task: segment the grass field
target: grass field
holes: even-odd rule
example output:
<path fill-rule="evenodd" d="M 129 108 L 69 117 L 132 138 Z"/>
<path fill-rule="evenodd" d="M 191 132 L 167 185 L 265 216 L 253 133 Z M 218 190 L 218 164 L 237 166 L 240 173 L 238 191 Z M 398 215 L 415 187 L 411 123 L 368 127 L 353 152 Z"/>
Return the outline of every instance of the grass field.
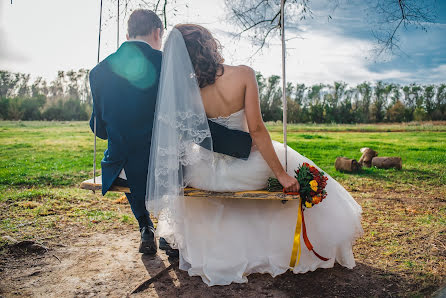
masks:
<path fill-rule="evenodd" d="M 363 226 L 366 234 L 355 244 L 355 256 L 358 262 L 383 271 L 382 278 L 390 284 L 399 283 L 398 288 L 394 294 L 426 295 L 431 293 L 446 280 L 446 123 L 427 124 L 392 125 L 289 125 L 288 145 L 315 162 L 343 185 L 363 207 Z M 127 205 L 116 204 L 117 194 L 108 194 L 105 198 L 77 188 L 82 180 L 92 177 L 93 137 L 86 122 L 0 122 L 0 235 L 13 237 L 20 240 L 57 241 L 63 235 L 77 231 L 82 233 L 134 228 L 136 224 Z M 371 147 L 382 156 L 401 156 L 403 161 L 403 171 L 366 168 L 359 174 L 348 174 L 336 172 L 333 164 L 337 156 L 345 156 L 359 160 L 361 147 Z M 269 123 L 268 127 L 274 140 L 282 141 L 281 125 Z M 107 142 L 98 139 L 98 168 Z M 1 247 L 7 247 L 7 240 L 2 239 Z"/>
<path fill-rule="evenodd" d="M 371 178 L 385 181 L 390 184 L 401 183 L 439 185 L 446 184 L 446 125 L 426 125 L 289 125 L 288 144 L 294 149 L 311 159 L 333 176 L 341 180 L 345 179 L 355 182 Z M 19 186 L 64 186 L 75 185 L 83 179 L 92 176 L 93 150 L 93 137 L 86 122 L 0 122 L 0 187 Z M 384 171 L 373 169 L 367 169 L 361 174 L 352 176 L 335 172 L 334 161 L 338 155 L 359 159 L 361 155 L 359 149 L 363 147 L 370 147 L 378 151 L 380 156 L 402 156 L 405 171 Z M 282 141 L 282 125 L 268 124 L 273 140 Z M 103 151 L 106 147 L 106 141 L 98 139 L 98 152 L 97 165 L 99 170 Z"/>

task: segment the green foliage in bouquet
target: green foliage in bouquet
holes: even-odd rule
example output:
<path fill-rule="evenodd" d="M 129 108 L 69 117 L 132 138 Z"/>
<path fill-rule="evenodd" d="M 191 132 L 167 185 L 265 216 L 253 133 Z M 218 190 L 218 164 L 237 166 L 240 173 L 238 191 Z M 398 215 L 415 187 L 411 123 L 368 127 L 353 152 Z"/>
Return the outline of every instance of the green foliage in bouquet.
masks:
<path fill-rule="evenodd" d="M 303 165 L 300 169 L 295 171 L 295 177 L 298 181 L 300 185 L 300 189 L 299 193 L 302 198 L 308 200 L 308 198 L 310 198 L 311 187 L 309 183 L 312 179 L 313 181 L 313 176 L 308 167 L 304 166 Z"/>
<path fill-rule="evenodd" d="M 271 192 L 275 192 L 282 191 L 283 189 L 283 187 L 276 178 L 272 178 L 270 177 L 267 182 L 267 190 Z"/>

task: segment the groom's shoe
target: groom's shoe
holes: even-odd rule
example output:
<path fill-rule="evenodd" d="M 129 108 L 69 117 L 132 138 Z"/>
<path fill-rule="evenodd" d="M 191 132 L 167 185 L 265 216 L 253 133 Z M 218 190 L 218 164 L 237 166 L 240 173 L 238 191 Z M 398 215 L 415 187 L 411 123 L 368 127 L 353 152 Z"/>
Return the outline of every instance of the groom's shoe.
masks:
<path fill-rule="evenodd" d="M 141 239 L 140 243 L 139 252 L 145 254 L 152 255 L 156 254 L 157 250 L 154 233 L 154 231 L 153 227 L 148 226 L 144 226 L 146 227 L 141 228 Z"/>
<path fill-rule="evenodd" d="M 177 249 L 173 249 L 166 240 L 162 237 L 160 237 L 159 242 L 159 249 L 164 250 L 167 256 L 174 258 L 178 258 L 179 256 L 179 250 Z"/>
<path fill-rule="evenodd" d="M 160 237 L 159 240 L 159 249 L 164 250 L 166 250 L 171 249 L 170 245 L 168 243 L 165 239 L 166 238 Z"/>

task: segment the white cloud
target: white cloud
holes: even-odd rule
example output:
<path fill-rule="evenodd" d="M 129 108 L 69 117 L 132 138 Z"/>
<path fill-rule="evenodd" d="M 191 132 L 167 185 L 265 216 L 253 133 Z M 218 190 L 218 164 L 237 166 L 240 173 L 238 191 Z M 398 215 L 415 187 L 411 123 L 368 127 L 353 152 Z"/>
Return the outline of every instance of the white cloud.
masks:
<path fill-rule="evenodd" d="M 301 35 L 303 39 L 292 39 L 287 44 L 287 81 L 309 84 L 322 83 L 331 83 L 335 81 L 343 81 L 354 84 L 364 81 L 391 80 L 403 80 L 411 74 L 396 70 L 381 72 L 374 72 L 368 69 L 373 62 L 367 59 L 374 45 L 372 42 L 354 38 L 347 37 L 337 33 L 331 33 L 307 29 Z M 220 40 L 226 45 L 225 56 L 230 63 L 239 64 L 247 64 L 266 75 L 281 74 L 281 48 L 277 41 L 267 48 L 263 49 L 262 54 L 250 59 L 249 58 L 256 49 L 247 40 L 242 38 L 236 45 L 232 45 L 233 41 L 223 34 Z"/>
<path fill-rule="evenodd" d="M 92 68 L 96 63 L 97 38 L 99 7 L 97 1 L 86 0 L 70 1 L 40 0 L 42 1 L 14 1 L 12 5 L 7 1 L 0 1 L 0 25 L 5 33 L 1 35 L 7 37 L 4 47 L 6 51 L 0 62 L 2 69 L 23 72 L 52 79 L 56 76 L 57 70 L 64 70 L 84 68 Z M 104 44 L 103 54 L 110 53 Z M 107 29 L 103 35 L 107 36 Z"/>
<path fill-rule="evenodd" d="M 11 46 L 10 40 L 3 29 L 0 28 L 0 63 L 11 62 L 22 62 L 27 60 L 26 56 L 18 49 L 13 46 Z"/>
<path fill-rule="evenodd" d="M 410 76 L 408 76 L 405 80 L 406 83 L 412 83 L 431 84 L 446 83 L 446 64 L 443 64 L 431 69 L 421 69 L 415 72 Z"/>

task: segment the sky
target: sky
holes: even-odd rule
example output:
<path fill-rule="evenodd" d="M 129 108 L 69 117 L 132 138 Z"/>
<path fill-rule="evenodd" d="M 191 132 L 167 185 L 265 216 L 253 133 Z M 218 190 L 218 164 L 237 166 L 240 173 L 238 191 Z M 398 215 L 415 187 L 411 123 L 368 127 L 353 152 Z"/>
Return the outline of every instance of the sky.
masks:
<path fill-rule="evenodd" d="M 302 21 L 290 21 L 286 24 L 287 52 L 286 76 L 288 82 L 312 84 L 340 81 L 355 84 L 365 81 L 376 81 L 381 80 L 404 84 L 415 83 L 426 84 L 446 82 L 446 0 L 436 0 L 436 18 L 426 25 L 427 32 L 410 27 L 399 31 L 400 51 L 377 57 L 373 50 L 378 45 L 372 33 L 380 16 L 364 5 L 364 0 L 337 0 L 338 6 L 327 5 L 327 0 L 311 0 L 310 4 L 313 11 L 312 18 Z M 97 56 L 99 13 L 99 0 L 12 0 L 0 0 L 0 68 L 16 72 L 30 73 L 33 77 L 42 76 L 48 79 L 55 79 L 58 70 L 65 70 L 85 68 L 90 69 L 96 65 Z M 248 37 L 233 38 L 241 30 L 227 19 L 227 8 L 223 0 L 176 0 L 176 11 L 169 9 L 167 32 L 177 23 L 196 23 L 207 27 L 223 45 L 223 54 L 228 64 L 246 64 L 265 75 L 281 75 L 281 50 L 279 37 L 274 38 L 269 45 L 255 55 L 257 48 Z M 117 49 L 116 37 L 117 27 L 114 1 L 104 0 L 104 9 L 101 54 L 101 60 Z M 119 23 L 121 44 L 125 39 L 127 16 L 121 15 Z"/>

